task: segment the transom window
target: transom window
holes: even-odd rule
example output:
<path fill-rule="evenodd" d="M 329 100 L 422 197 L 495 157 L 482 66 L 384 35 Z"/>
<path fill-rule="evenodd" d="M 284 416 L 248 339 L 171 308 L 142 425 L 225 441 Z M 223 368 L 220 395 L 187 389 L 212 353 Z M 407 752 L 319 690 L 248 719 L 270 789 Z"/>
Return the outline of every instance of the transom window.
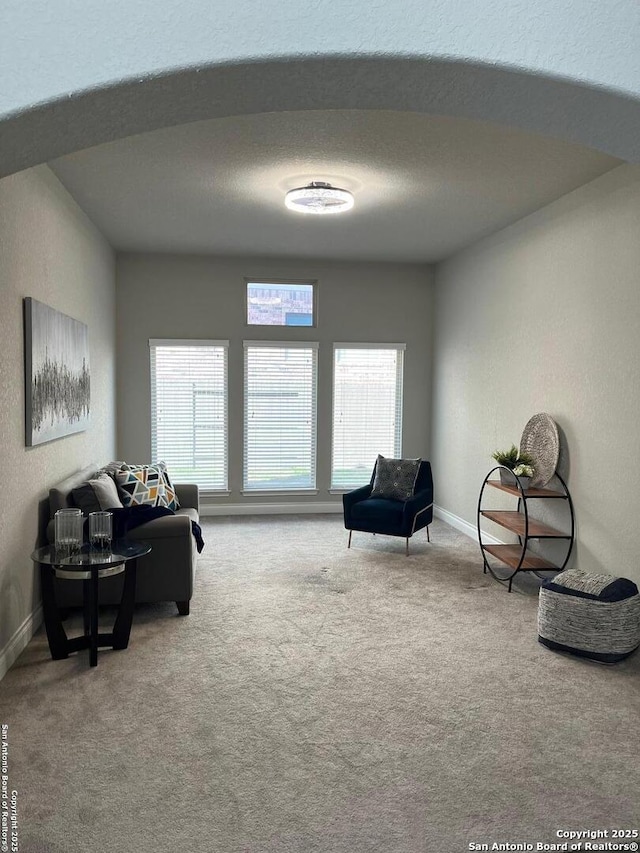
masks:
<path fill-rule="evenodd" d="M 315 322 L 316 282 L 263 282 L 247 280 L 246 303 L 247 304 L 247 325 L 280 326 L 315 326 Z"/>

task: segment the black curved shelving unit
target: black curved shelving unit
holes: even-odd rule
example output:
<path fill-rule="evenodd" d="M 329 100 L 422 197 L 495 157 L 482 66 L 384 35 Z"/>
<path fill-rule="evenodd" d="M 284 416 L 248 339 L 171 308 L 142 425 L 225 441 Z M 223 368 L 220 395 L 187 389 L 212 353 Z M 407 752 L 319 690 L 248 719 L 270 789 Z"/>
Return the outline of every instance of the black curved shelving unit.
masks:
<path fill-rule="evenodd" d="M 559 474 L 554 475 L 562 489 L 532 488 L 524 490 L 518 480 L 512 485 L 503 483 L 498 479 L 491 479 L 491 475 L 502 470 L 510 470 L 498 465 L 489 471 L 483 482 L 478 499 L 477 518 L 478 539 L 483 559 L 483 572 L 488 572 L 497 580 L 504 583 L 508 582 L 508 591 L 511 592 L 513 579 L 518 572 L 527 571 L 544 578 L 544 572 L 561 572 L 567 564 L 573 547 L 575 532 L 575 522 L 573 505 L 567 485 Z M 528 504 L 533 500 L 565 500 L 570 516 L 570 533 L 564 533 L 531 517 Z M 560 566 L 554 564 L 532 551 L 527 551 L 530 540 L 551 540 L 567 540 L 566 554 Z M 484 545 L 482 538 L 481 521 L 483 517 L 514 533 L 518 537 L 519 545 Z M 486 510 L 481 507 L 487 485 L 518 498 L 517 510 Z M 489 554 L 506 567 L 506 576 L 502 577 L 486 558 Z"/>

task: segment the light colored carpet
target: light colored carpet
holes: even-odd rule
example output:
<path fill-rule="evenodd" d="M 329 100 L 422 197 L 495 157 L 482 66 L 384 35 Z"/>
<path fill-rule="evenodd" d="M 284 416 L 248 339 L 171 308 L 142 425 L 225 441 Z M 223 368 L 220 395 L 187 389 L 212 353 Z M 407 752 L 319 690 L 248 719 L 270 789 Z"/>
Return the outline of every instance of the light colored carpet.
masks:
<path fill-rule="evenodd" d="M 10 787 L 18 790 L 22 851 L 45 853 L 167 853 L 178 850 L 189 853 L 453 853 L 469 850 L 470 842 L 553 842 L 559 829 L 637 828 L 640 822 L 639 655 L 611 668 L 551 652 L 537 643 L 537 600 L 530 583 L 511 593 L 482 573 L 478 546 L 442 523 L 433 524 L 431 546 L 422 532 L 414 537 L 408 559 L 401 540 L 355 533 L 352 550 L 346 550 L 346 533 L 338 516 L 265 517 L 204 520 L 206 549 L 201 558 L 191 616 L 180 619 L 170 605 L 138 608 L 128 651 L 101 651 L 98 668 L 89 669 L 86 653 L 53 663 L 41 631 L 0 685 L 0 722 L 10 725 Z"/>

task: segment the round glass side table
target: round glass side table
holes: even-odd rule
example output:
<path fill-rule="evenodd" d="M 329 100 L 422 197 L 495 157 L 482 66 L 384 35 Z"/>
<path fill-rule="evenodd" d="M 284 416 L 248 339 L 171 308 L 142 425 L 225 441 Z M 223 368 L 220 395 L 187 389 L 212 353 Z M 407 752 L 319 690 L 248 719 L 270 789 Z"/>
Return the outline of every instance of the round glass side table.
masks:
<path fill-rule="evenodd" d="M 52 659 L 63 659 L 73 652 L 89 648 L 90 666 L 97 666 L 98 648 L 126 649 L 128 645 L 134 609 L 137 559 L 151 552 L 151 546 L 144 542 L 122 539 L 113 541 L 110 551 L 99 551 L 85 544 L 79 553 L 72 554 L 50 545 L 35 550 L 30 558 L 40 565 L 44 620 Z M 59 609 L 56 602 L 54 580 L 56 578 L 83 582 L 84 634 L 69 639 L 64 629 Z M 112 633 L 99 633 L 98 626 L 99 579 L 124 573 L 122 595 Z"/>

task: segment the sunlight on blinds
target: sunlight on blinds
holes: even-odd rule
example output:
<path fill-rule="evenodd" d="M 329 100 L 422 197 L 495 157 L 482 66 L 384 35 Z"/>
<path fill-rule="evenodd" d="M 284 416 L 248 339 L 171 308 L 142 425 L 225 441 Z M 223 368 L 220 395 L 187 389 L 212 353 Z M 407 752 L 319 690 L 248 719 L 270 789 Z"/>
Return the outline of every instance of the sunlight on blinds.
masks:
<path fill-rule="evenodd" d="M 202 490 L 226 490 L 228 461 L 227 412 L 227 341 L 160 342 L 151 340 L 150 344 L 151 362 L 151 432 L 153 460 L 165 461 L 173 481 L 197 483 Z"/>
<path fill-rule="evenodd" d="M 332 467 L 331 487 L 337 489 L 359 487 L 368 483 L 378 454 L 399 459 L 402 451 L 402 398 L 404 345 L 391 345 L 380 348 L 368 348 L 361 345 L 340 344 L 334 346 Z"/>
<path fill-rule="evenodd" d="M 279 490 L 314 489 L 316 481 L 316 398 L 317 344 L 297 345 L 293 343 L 245 342 L 245 418 L 244 441 L 244 490 Z"/>

